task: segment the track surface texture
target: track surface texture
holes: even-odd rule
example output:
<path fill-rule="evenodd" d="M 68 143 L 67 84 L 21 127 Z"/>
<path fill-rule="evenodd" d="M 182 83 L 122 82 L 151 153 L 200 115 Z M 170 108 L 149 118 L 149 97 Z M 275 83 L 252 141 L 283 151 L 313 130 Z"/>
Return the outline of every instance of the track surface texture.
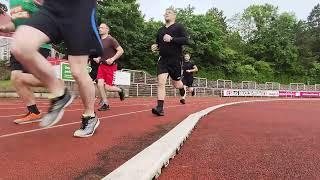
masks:
<path fill-rule="evenodd" d="M 176 179 L 190 180 L 219 179 L 309 179 L 319 179 L 320 175 L 320 122 L 319 113 L 320 101 L 286 101 L 260 102 L 241 104 L 224 107 L 215 111 L 201 120 L 179 153 L 162 172 L 159 180 Z"/>
<path fill-rule="evenodd" d="M 189 98 L 186 105 L 181 105 L 178 98 L 168 98 L 165 102 L 165 110 L 166 116 L 162 117 L 156 117 L 151 114 L 151 108 L 154 107 L 156 100 L 153 98 L 130 98 L 121 103 L 118 99 L 110 99 L 111 110 L 104 112 L 98 112 L 98 115 L 101 119 L 101 123 L 94 136 L 90 138 L 82 139 L 72 137 L 74 131 L 80 127 L 80 117 L 83 109 L 80 100 L 76 99 L 71 106 L 67 109 L 63 118 L 57 125 L 49 129 L 40 129 L 37 123 L 21 125 L 17 125 L 12 122 L 13 120 L 26 112 L 26 110 L 21 100 L 17 99 L 0 99 L 0 180 L 14 179 L 100 179 L 108 174 L 168 132 L 184 119 L 190 114 L 214 105 L 230 102 L 245 100 L 238 98 Z M 46 112 L 48 105 L 48 101 L 44 100 L 38 100 L 38 105 L 43 112 Z M 246 119 L 241 115 L 242 120 Z"/>

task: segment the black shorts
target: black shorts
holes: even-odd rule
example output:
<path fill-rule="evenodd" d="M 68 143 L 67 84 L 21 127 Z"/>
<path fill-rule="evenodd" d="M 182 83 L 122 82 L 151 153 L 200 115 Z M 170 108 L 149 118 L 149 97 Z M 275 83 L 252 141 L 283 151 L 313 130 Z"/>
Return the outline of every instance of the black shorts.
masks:
<path fill-rule="evenodd" d="M 181 63 L 181 58 L 166 58 L 160 57 L 160 58 L 157 64 L 157 75 L 163 74 L 167 72 L 172 79 L 172 80 L 177 81 L 181 80 L 181 72 L 182 68 Z"/>
<path fill-rule="evenodd" d="M 97 77 L 98 71 L 97 69 L 92 69 L 90 73 L 89 74 L 92 80 L 95 81 L 96 81 Z"/>
<path fill-rule="evenodd" d="M 13 55 L 11 53 L 10 60 L 10 65 L 11 71 L 20 70 L 24 72 L 25 73 L 29 73 L 22 65 L 21 63 L 17 61 Z M 45 48 L 40 48 L 39 51 L 40 54 L 46 58 L 49 57 L 50 53 L 50 50 Z"/>
<path fill-rule="evenodd" d="M 53 8 L 55 7 L 48 7 L 50 5 L 41 7 L 39 11 L 33 15 L 30 19 L 26 20 L 25 25 L 33 27 L 41 31 L 49 37 L 51 42 L 57 44 L 64 41 L 68 56 L 69 55 L 78 56 L 85 55 L 100 56 L 102 52 L 102 45 L 98 31 L 95 21 L 96 7 L 96 1 L 92 0 L 81 0 L 78 4 L 74 4 L 74 6 L 66 5 L 68 6 L 58 9 Z M 56 3 L 58 7 L 61 7 L 61 1 L 50 1 L 51 4 Z"/>
<path fill-rule="evenodd" d="M 183 84 L 188 87 L 192 87 L 194 78 L 192 77 L 194 76 L 184 76 L 182 79 Z"/>

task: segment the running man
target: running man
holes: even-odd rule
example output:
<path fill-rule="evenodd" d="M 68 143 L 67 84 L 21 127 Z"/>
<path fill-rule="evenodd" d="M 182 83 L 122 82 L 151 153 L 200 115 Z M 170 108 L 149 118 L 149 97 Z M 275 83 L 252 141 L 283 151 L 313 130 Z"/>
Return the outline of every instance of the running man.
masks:
<path fill-rule="evenodd" d="M 98 73 L 97 77 L 98 83 L 98 87 L 99 91 L 102 101 L 100 104 L 102 106 L 97 110 L 100 111 L 105 111 L 110 109 L 110 106 L 107 100 L 106 91 L 114 92 L 118 92 L 121 101 L 123 101 L 125 97 L 125 94 L 124 89 L 118 87 L 113 85 L 115 72 L 117 71 L 117 65 L 116 60 L 119 59 L 124 52 L 123 48 L 121 47 L 116 39 L 109 34 L 110 29 L 108 25 L 104 23 L 103 23 L 99 26 L 99 30 L 102 41 L 103 47 L 103 51 L 102 55 L 99 59 L 101 63 L 98 69 Z"/>
<path fill-rule="evenodd" d="M 38 121 L 42 116 L 36 104 L 35 98 L 31 88 L 34 87 L 40 87 L 44 85 L 39 80 L 31 74 L 17 61 L 12 54 L 10 58 L 11 76 L 11 80 L 16 90 L 18 95 L 22 98 L 27 107 L 28 113 L 24 116 L 18 119 L 14 120 L 15 123 L 20 124 L 30 123 Z M 10 12 L 12 20 L 13 21 L 0 27 L 0 31 L 6 33 L 15 31 L 16 28 L 21 25 L 36 12 L 39 10 L 40 2 L 35 1 L 15 0 L 10 0 Z M 43 57 L 47 58 L 50 54 L 51 49 L 51 45 L 47 44 L 43 44 L 39 50 L 39 52 Z"/>
<path fill-rule="evenodd" d="M 197 72 L 198 70 L 197 66 L 190 62 L 191 55 L 188 52 L 186 55 L 185 53 L 183 65 L 182 67 L 183 71 L 183 76 L 182 81 L 185 86 L 185 87 L 188 91 L 189 93 L 190 91 L 193 97 L 195 95 L 195 91 L 193 87 L 193 79 L 194 81 L 193 73 Z M 185 100 L 187 93 L 185 93 L 185 94 L 180 101 L 183 104 L 185 104 Z"/>
<path fill-rule="evenodd" d="M 101 53 L 102 49 L 100 38 L 95 23 L 95 16 L 96 0 L 45 0 L 41 9 L 21 26 L 17 30 L 13 37 L 11 50 L 16 59 L 44 84 L 48 89 L 51 94 L 50 100 L 51 104 L 47 114 L 41 119 L 40 126 L 46 128 L 50 127 L 59 122 L 63 115 L 65 108 L 72 102 L 73 98 L 69 90 L 65 88 L 63 83 L 55 77 L 52 65 L 46 61 L 44 57 L 37 51 L 41 45 L 49 42 L 58 43 L 64 40 L 68 53 L 68 59 L 73 77 L 77 83 L 79 88 L 81 98 L 85 108 L 82 117 L 82 124 L 79 130 L 75 131 L 74 136 L 79 137 L 88 137 L 93 135 L 100 122 L 94 111 L 95 90 L 94 85 L 86 69 L 87 65 L 88 55 Z"/>
<path fill-rule="evenodd" d="M 165 91 L 165 86 L 168 75 L 172 78 L 173 86 L 179 90 L 182 98 L 186 92 L 184 86 L 181 80 L 181 73 L 182 51 L 182 46 L 188 44 L 188 39 L 186 31 L 184 27 L 180 24 L 176 23 L 176 11 L 172 8 L 168 8 L 165 12 L 164 19 L 165 17 L 165 26 L 161 27 L 158 32 L 157 36 L 156 43 L 151 46 L 151 50 L 154 52 L 159 51 L 160 58 L 157 65 L 158 83 L 158 97 L 157 106 L 152 109 L 152 113 L 159 116 L 164 116 L 163 105 L 164 107 Z"/>

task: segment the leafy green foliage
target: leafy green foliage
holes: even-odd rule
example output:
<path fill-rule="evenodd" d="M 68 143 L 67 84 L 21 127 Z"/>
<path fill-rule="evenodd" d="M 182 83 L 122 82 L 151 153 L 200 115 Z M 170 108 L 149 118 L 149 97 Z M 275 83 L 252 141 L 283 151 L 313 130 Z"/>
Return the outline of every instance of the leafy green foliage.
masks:
<path fill-rule="evenodd" d="M 250 6 L 241 14 L 237 14 L 234 18 L 227 20 L 222 11 L 214 7 L 210 8 L 206 14 L 194 14 L 194 8 L 190 6 L 183 9 L 177 9 L 177 21 L 186 27 L 190 38 L 190 45 L 184 49 L 191 54 L 192 60 L 198 67 L 200 71 L 195 75 L 211 79 L 231 79 L 237 81 L 249 80 L 258 82 L 275 81 L 282 83 L 288 83 L 294 81 L 320 83 L 320 4 L 316 5 L 311 12 L 307 21 L 298 21 L 294 15 L 286 12 L 279 13 L 278 7 L 268 4 L 263 5 L 254 5 Z M 99 2 L 98 8 L 98 21 L 107 23 L 111 28 L 111 35 L 117 39 L 125 50 L 125 54 L 119 62 L 123 67 L 131 69 L 140 69 L 145 70 L 151 73 L 155 73 L 157 57 L 158 55 L 151 52 L 150 47 L 155 41 L 155 36 L 158 29 L 162 26 L 162 22 L 152 20 L 146 21 L 139 9 L 139 5 L 136 0 L 111 0 Z"/>

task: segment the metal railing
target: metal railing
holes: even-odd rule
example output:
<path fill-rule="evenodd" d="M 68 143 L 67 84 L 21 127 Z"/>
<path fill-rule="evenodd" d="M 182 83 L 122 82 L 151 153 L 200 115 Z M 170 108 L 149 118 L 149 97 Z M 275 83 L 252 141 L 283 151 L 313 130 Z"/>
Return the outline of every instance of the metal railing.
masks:
<path fill-rule="evenodd" d="M 231 90 L 233 88 L 232 85 L 232 80 L 227 80 L 220 79 L 216 80 L 216 88 L 227 88 L 226 86 L 228 82 L 230 85 L 229 89 L 230 88 Z M 220 86 L 220 82 L 222 82 L 223 86 L 221 87 Z"/>
<path fill-rule="evenodd" d="M 297 91 L 301 90 L 305 91 L 306 89 L 306 85 L 303 83 L 290 83 L 289 88 L 290 90 L 297 90 Z M 303 89 L 300 89 L 301 85 Z M 293 87 L 297 87 L 294 89 L 293 88 Z"/>
<path fill-rule="evenodd" d="M 280 83 L 276 82 L 266 82 L 265 85 L 265 90 L 270 90 L 270 89 L 267 87 L 271 85 L 271 90 L 276 90 L 280 90 L 281 86 Z M 275 87 L 276 86 L 279 88 L 275 89 Z"/>
<path fill-rule="evenodd" d="M 252 81 L 242 81 L 241 84 L 241 89 L 257 89 L 257 85 L 256 82 Z M 253 83 L 254 87 L 255 88 L 251 88 L 250 84 L 251 86 Z M 245 84 L 247 87 L 248 88 L 245 88 Z"/>

